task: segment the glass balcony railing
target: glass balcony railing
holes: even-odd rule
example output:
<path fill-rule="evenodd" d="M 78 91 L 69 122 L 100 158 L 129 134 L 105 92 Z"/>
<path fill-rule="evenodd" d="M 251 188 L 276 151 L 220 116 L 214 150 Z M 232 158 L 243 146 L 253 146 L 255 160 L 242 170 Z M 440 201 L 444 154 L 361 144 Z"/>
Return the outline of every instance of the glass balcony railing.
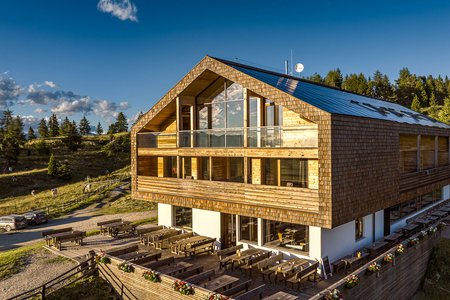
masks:
<path fill-rule="evenodd" d="M 146 132 L 142 133 L 137 133 L 137 139 L 138 147 L 143 148 L 176 148 L 177 137 L 176 133 L 170 133 L 150 132 Z"/>
<path fill-rule="evenodd" d="M 235 147 L 244 147 L 245 131 L 247 134 L 247 147 L 266 147 L 271 148 L 275 147 L 284 148 L 314 148 L 318 147 L 318 132 L 316 126 L 306 125 L 301 125 L 297 126 L 268 126 L 264 127 L 232 128 L 196 130 L 189 130 L 179 131 L 180 147 L 194 147 L 205 148 L 226 147 L 230 148 Z M 160 133 L 152 132 L 150 133 L 138 133 L 138 147 L 147 148 L 176 148 L 176 133 Z"/>

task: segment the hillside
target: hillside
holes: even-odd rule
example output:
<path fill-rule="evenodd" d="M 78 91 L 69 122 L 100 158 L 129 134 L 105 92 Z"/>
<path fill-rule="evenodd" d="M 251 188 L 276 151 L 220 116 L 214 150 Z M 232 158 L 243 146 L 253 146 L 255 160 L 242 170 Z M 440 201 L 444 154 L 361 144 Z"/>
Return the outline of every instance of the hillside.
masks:
<path fill-rule="evenodd" d="M 98 137 L 83 137 L 82 147 L 76 152 L 68 151 L 59 138 L 52 138 L 44 139 L 45 146 L 51 151 L 38 151 L 36 145 L 40 142 L 36 140 L 27 142 L 21 151 L 17 165 L 13 165 L 13 172 L 0 175 L 0 210 L 2 214 L 19 213 L 32 209 L 45 207 L 57 203 L 61 204 L 82 195 L 86 177 L 89 176 L 91 182 L 99 182 L 92 184 L 92 190 L 110 184 L 109 180 L 120 178 L 129 175 L 129 152 L 120 152 L 110 158 L 102 151 L 102 147 L 110 142 L 110 136 L 100 136 Z M 67 179 L 61 179 L 47 175 L 47 168 L 50 152 L 54 154 L 55 159 L 60 162 L 67 162 L 71 170 L 71 177 Z M 53 188 L 58 188 L 58 195 L 54 198 L 49 191 Z M 35 196 L 31 195 L 31 190 L 35 190 Z"/>

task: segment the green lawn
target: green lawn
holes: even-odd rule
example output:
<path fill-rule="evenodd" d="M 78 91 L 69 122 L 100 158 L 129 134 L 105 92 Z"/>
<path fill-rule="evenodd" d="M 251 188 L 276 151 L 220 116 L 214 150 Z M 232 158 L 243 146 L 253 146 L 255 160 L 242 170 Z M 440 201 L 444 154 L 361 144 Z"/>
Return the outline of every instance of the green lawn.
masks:
<path fill-rule="evenodd" d="M 97 276 L 90 276 L 74 283 L 62 289 L 57 291 L 46 297 L 46 299 L 53 300 L 77 300 L 81 299 L 86 300 L 95 300 L 114 299 L 113 294 L 109 292 L 109 287 L 106 281 L 101 278 Z"/>

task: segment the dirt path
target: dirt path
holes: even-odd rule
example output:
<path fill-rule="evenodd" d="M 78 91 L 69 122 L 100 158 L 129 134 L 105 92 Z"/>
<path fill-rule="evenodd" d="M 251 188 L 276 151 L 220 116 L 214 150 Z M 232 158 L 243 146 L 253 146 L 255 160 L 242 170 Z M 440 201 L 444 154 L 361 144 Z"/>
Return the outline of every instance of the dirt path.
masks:
<path fill-rule="evenodd" d="M 30 289 L 38 287 L 52 279 L 56 276 L 67 271 L 76 266 L 76 263 L 70 260 L 59 257 L 44 249 L 42 249 L 35 252 L 28 257 L 28 262 L 24 269 L 19 273 L 7 279 L 0 281 L 0 299 L 7 299 Z"/>
<path fill-rule="evenodd" d="M 120 187 L 110 193 L 109 197 L 105 197 L 102 201 L 93 204 L 85 208 L 78 210 L 71 214 L 60 218 L 51 220 L 46 224 L 30 227 L 26 229 L 11 233 L 4 233 L 0 234 L 0 251 L 2 251 L 18 247 L 33 243 L 41 239 L 40 232 L 45 230 L 61 228 L 69 226 L 77 230 L 88 231 L 97 229 L 96 223 L 106 220 L 120 218 L 131 221 L 134 221 L 158 216 L 156 211 L 134 212 L 105 215 L 98 215 L 98 210 L 108 201 L 107 199 L 115 196 L 116 194 L 121 192 Z"/>

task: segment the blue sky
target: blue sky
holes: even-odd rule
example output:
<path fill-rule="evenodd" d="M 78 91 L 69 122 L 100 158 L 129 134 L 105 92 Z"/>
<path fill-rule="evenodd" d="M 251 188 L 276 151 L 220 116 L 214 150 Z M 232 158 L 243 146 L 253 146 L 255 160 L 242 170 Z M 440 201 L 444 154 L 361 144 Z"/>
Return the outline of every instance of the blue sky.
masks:
<path fill-rule="evenodd" d="M 0 111 L 7 105 L 17 114 L 27 117 L 27 124 L 34 124 L 37 120 L 54 112 L 78 121 L 86 113 L 92 124 L 101 121 L 105 128 L 119 110 L 131 118 L 139 111 L 146 111 L 206 54 L 233 60 L 238 57 L 244 63 L 248 61 L 283 71 L 283 61 L 289 58 L 291 47 L 294 53 L 294 60 L 305 65 L 304 76 L 316 73 L 322 74 L 338 66 L 344 73 L 361 72 L 370 75 L 378 69 L 395 79 L 400 68 L 405 66 L 417 74 L 450 75 L 450 1 L 183 1 L 109 0 L 40 0 L 1 0 L 0 5 Z"/>

